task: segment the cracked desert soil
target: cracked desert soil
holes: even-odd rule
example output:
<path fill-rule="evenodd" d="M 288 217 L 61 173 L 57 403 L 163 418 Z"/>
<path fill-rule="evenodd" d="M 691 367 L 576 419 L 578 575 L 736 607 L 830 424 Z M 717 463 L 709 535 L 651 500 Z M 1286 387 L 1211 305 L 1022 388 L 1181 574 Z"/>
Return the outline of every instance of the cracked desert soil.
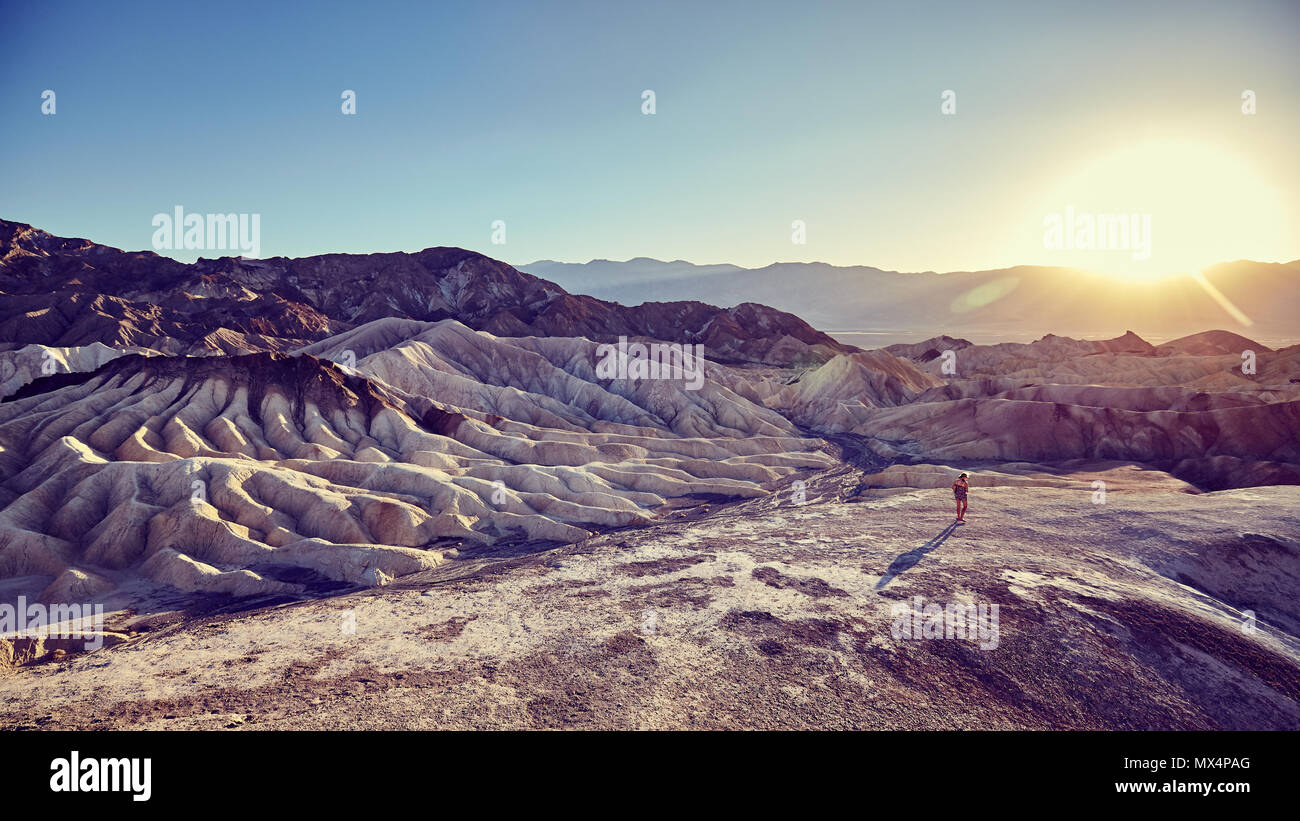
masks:
<path fill-rule="evenodd" d="M 510 555 L 473 555 L 378 588 L 236 612 L 166 620 L 114 647 L 13 669 L 0 677 L 0 728 L 464 729 L 468 728 L 1181 729 L 1300 728 L 1300 513 L 1300 486 L 1280 486 L 1197 494 L 1153 488 L 1111 493 L 1105 505 L 1093 504 L 1089 488 L 976 487 L 967 525 L 951 529 L 950 492 L 928 489 L 853 496 L 854 470 L 827 471 L 809 483 L 806 505 L 792 505 L 789 493 L 724 505 L 674 521 L 598 535 L 577 544 Z M 978 640 L 894 638 L 892 607 L 918 596 L 926 603 L 998 604 L 998 646 L 981 650 Z M 1256 612 L 1255 630 L 1245 627 L 1245 610 Z"/>

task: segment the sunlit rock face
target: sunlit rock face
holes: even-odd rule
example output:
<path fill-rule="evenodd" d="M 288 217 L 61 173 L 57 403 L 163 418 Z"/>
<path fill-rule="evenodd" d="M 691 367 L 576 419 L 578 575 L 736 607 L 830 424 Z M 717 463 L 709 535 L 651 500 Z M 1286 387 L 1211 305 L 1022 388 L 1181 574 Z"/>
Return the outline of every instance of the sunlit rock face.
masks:
<path fill-rule="evenodd" d="M 339 341 L 362 354 L 355 371 L 305 353 L 206 357 L 121 357 L 88 374 L 66 374 L 38 381 L 22 396 L 0 406 L 0 475 L 7 503 L 0 515 L 0 573 L 55 579 L 72 570 L 111 582 L 137 575 L 182 590 L 244 595 L 302 591 L 285 570 L 300 569 L 337 582 L 372 583 L 438 565 L 446 545 L 516 539 L 573 542 L 600 530 L 645 523 L 670 498 L 700 496 L 743 499 L 767 494 L 766 486 L 791 473 L 833 465 L 820 441 L 800 434 L 786 418 L 710 381 L 699 392 L 666 382 L 603 386 L 591 378 L 594 343 L 584 339 L 500 340 L 449 320 L 400 326 L 410 337 L 394 336 L 393 320 L 382 320 Z"/>

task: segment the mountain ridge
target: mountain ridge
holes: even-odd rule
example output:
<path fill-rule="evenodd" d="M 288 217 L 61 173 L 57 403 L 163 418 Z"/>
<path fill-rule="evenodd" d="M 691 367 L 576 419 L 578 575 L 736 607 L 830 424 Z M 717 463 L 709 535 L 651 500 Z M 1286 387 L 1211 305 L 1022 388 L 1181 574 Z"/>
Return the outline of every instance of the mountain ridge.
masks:
<path fill-rule="evenodd" d="M 1151 336 L 1182 336 L 1217 327 L 1232 327 L 1246 334 L 1293 339 L 1298 335 L 1292 318 L 1300 311 L 1300 260 L 1282 263 L 1241 260 L 1210 265 L 1201 276 L 1248 320 L 1246 325 L 1193 275 L 1178 275 L 1146 281 L 1117 279 L 1098 272 L 1062 266 L 1018 265 L 997 269 L 943 272 L 897 272 L 865 265 L 839 266 L 821 262 L 778 262 L 757 268 L 657 262 L 660 267 L 637 260 L 637 265 L 616 262 L 564 263 L 541 261 L 521 266 L 522 270 L 547 276 L 566 286 L 578 282 L 595 296 L 628 304 L 668 298 L 725 302 L 741 296 L 796 314 L 820 329 L 919 331 L 957 334 L 978 332 L 1031 334 L 1054 333 L 1114 335 L 1130 328 Z"/>
<path fill-rule="evenodd" d="M 498 336 L 582 336 L 609 343 L 623 336 L 709 346 L 712 357 L 724 361 L 788 365 L 792 358 L 819 362 L 851 349 L 793 315 L 743 299 L 726 308 L 690 300 L 628 306 L 576 293 L 475 251 L 438 245 L 414 253 L 340 254 L 254 259 L 227 256 L 185 263 L 147 251 L 129 252 L 77 238 L 62 238 L 24 223 L 0 222 L 0 343 L 81 346 L 96 343 L 144 346 L 166 354 L 290 349 L 387 316 L 432 322 L 449 317 Z"/>

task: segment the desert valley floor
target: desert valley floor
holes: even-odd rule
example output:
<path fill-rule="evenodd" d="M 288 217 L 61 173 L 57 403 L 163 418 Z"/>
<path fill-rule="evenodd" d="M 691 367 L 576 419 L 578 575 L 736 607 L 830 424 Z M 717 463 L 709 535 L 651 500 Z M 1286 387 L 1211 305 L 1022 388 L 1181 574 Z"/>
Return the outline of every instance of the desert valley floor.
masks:
<path fill-rule="evenodd" d="M 116 646 L 0 679 L 0 724 L 27 728 L 852 728 L 879 729 L 1016 728 L 1300 728 L 1300 613 L 1293 594 L 1300 579 L 1300 546 L 1276 534 L 1295 529 L 1300 486 L 1188 494 L 1166 476 L 1130 468 L 1093 466 L 1116 486 L 1104 506 L 1091 503 L 1091 490 L 1027 483 L 978 490 L 967 525 L 952 527 L 946 490 L 916 490 L 862 499 L 856 470 L 831 471 L 808 484 L 806 505 L 760 499 L 538 552 L 467 557 L 387 585 L 331 598 L 189 618 L 140 615 L 115 627 L 132 633 Z M 895 639 L 890 606 L 917 596 L 929 601 L 976 600 L 1000 605 L 999 644 L 983 651 L 976 641 Z M 1265 602 L 1278 626 L 1243 632 L 1243 617 L 1223 599 Z M 1233 524 L 1242 505 L 1251 505 L 1253 533 Z"/>

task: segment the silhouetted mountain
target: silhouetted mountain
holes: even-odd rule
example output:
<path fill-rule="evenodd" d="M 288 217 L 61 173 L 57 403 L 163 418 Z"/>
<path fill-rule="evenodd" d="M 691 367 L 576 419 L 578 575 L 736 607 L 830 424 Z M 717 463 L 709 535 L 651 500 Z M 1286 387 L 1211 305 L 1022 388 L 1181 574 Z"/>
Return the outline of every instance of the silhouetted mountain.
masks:
<path fill-rule="evenodd" d="M 1194 276 L 1182 276 L 1152 281 L 1123 281 L 1097 273 L 1069 268 L 1022 266 L 993 270 L 945 273 L 903 273 L 864 266 L 835 266 L 824 263 L 778 263 L 753 270 L 724 265 L 694 266 L 682 261 L 664 263 L 641 258 L 624 262 L 597 260 L 580 265 L 540 261 L 523 266 L 524 271 L 549 276 L 567 287 L 579 281 L 591 295 L 632 305 L 647 300 L 685 299 L 728 304 L 745 298 L 798 314 L 817 328 L 829 330 L 888 329 L 942 333 L 997 332 L 1109 335 L 1131 328 L 1145 335 L 1174 336 L 1226 325 L 1263 336 L 1295 337 L 1300 310 L 1300 260 L 1287 263 L 1229 262 L 1206 269 L 1203 277 L 1254 324 L 1244 327 Z"/>

